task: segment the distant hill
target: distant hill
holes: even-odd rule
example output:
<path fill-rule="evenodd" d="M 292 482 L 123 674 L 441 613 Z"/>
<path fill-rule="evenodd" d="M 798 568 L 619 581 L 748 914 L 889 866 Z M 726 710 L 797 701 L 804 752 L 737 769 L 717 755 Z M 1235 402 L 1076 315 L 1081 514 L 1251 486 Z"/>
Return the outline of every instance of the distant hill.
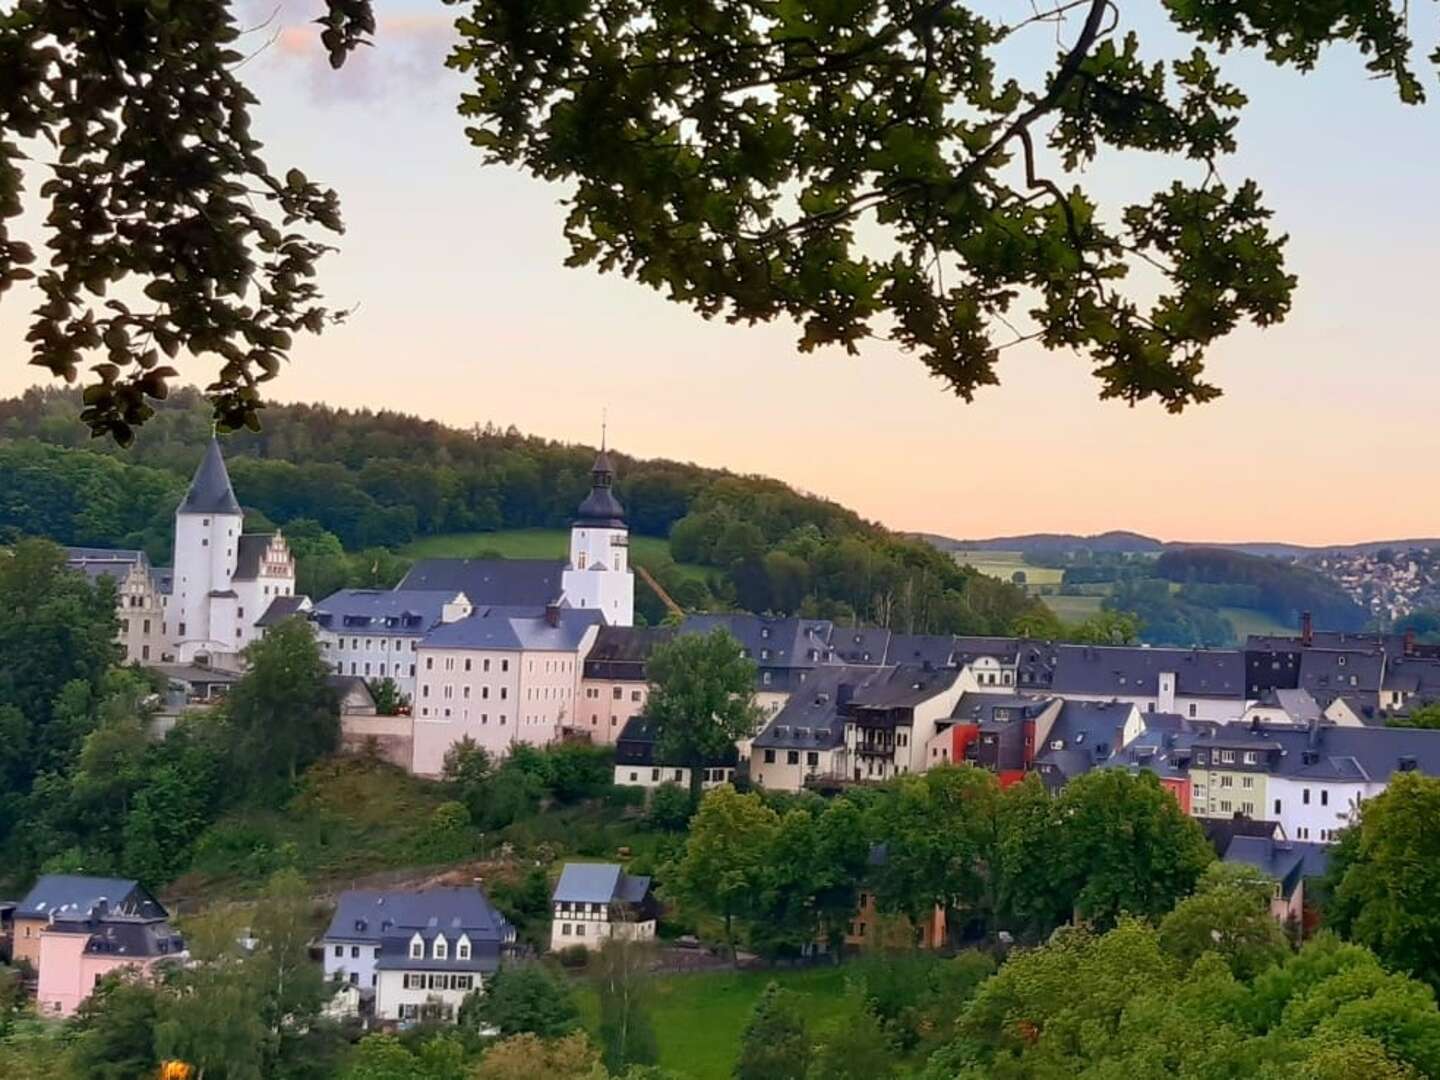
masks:
<path fill-rule="evenodd" d="M 1276 541 L 1237 542 L 1233 543 L 1201 541 L 1166 541 L 1134 532 L 1116 530 L 1093 535 L 1040 533 L 966 540 L 925 533 L 909 534 L 946 551 L 1015 551 L 1031 554 L 1053 555 L 1085 550 L 1110 554 L 1157 554 L 1161 552 L 1195 548 L 1216 549 L 1277 558 L 1298 558 L 1325 553 L 1358 553 L 1371 554 L 1384 549 L 1403 551 L 1413 548 L 1440 548 L 1440 538 L 1418 538 L 1379 540 L 1350 544 L 1324 545 L 1305 545 Z"/>

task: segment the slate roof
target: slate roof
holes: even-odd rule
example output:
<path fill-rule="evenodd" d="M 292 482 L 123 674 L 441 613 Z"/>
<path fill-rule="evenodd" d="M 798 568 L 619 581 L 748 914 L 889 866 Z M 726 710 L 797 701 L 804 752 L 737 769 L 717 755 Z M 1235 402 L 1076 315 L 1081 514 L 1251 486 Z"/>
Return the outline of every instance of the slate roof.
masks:
<path fill-rule="evenodd" d="M 957 663 L 970 662 L 979 657 L 992 657 L 1005 664 L 1010 664 L 1015 662 L 1023 642 L 1019 639 L 989 636 L 958 636 L 952 640 Z"/>
<path fill-rule="evenodd" d="M 1052 685 L 1057 692 L 1121 696 L 1158 696 L 1159 674 L 1167 672 L 1176 674 L 1176 695 L 1219 698 L 1243 698 L 1245 686 L 1244 655 L 1236 650 L 1173 649 L 1121 646 L 1060 645 L 1056 647 L 1057 660 Z"/>
<path fill-rule="evenodd" d="M 956 639 L 950 635 L 892 634 L 886 656 L 887 662 L 894 663 L 930 664 L 937 667 L 955 666 Z"/>
<path fill-rule="evenodd" d="M 104 902 L 110 912 L 132 914 L 162 919 L 168 914 L 155 898 L 135 880 L 64 874 L 43 875 L 16 908 L 16 916 L 20 918 L 43 918 L 67 916 L 86 917 Z"/>
<path fill-rule="evenodd" d="M 579 506 L 574 524 L 581 527 L 625 528 L 623 507 L 613 492 L 614 466 L 608 452 L 602 448 L 597 455 L 592 466 L 592 489 Z"/>
<path fill-rule="evenodd" d="M 1382 684 L 1382 689 L 1420 695 L 1429 698 L 1440 695 L 1440 659 L 1404 657 L 1392 659 L 1387 663 Z"/>
<path fill-rule="evenodd" d="M 205 450 L 186 495 L 177 511 L 178 514 L 225 514 L 240 515 L 242 511 L 234 493 L 217 439 L 212 437 Z"/>
<path fill-rule="evenodd" d="M 131 549 L 111 549 L 80 547 L 66 547 L 66 568 L 84 574 L 93 582 L 102 577 L 110 577 L 118 586 L 132 568 L 138 566 L 148 570 L 148 559 L 143 551 Z"/>
<path fill-rule="evenodd" d="M 1300 688 L 1277 688 L 1264 691 L 1258 700 L 1259 706 L 1267 708 L 1277 708 L 1285 712 L 1292 722 L 1306 724 L 1323 719 L 1323 712 L 1319 704 L 1307 690 Z"/>
<path fill-rule="evenodd" d="M 1154 772 L 1158 777 L 1188 781 L 1194 742 L 1200 733 L 1221 726 L 1214 722 L 1191 720 L 1178 714 L 1145 712 L 1141 715 L 1145 727 L 1139 735 L 1110 757 L 1107 766 L 1124 768 L 1133 772 L 1142 770 Z"/>
<path fill-rule="evenodd" d="M 1351 727 L 1323 724 L 1304 729 L 1278 725 L 1231 723 L 1201 734 L 1194 742 L 1196 753 L 1213 748 L 1265 750 L 1265 763 L 1270 774 L 1300 780 L 1383 783 L 1396 771 L 1412 770 L 1431 776 L 1440 776 L 1440 731 L 1382 727 Z"/>
<path fill-rule="evenodd" d="M 498 967 L 502 948 L 514 940 L 515 930 L 493 906 L 482 889 L 474 887 L 437 887 L 413 891 L 353 890 L 342 893 L 323 940 L 329 943 L 380 944 L 381 954 L 375 965 L 380 969 L 491 971 Z M 430 943 L 443 934 L 452 945 L 445 959 L 432 958 Z M 457 958 L 453 945 L 462 934 L 470 939 L 473 953 L 468 961 Z M 425 958 L 409 958 L 409 943 L 417 932 L 426 943 Z"/>
<path fill-rule="evenodd" d="M 540 607 L 558 599 L 563 591 L 564 560 L 482 559 L 437 559 L 418 560 L 397 586 L 402 591 L 440 591 L 453 595 L 462 591 L 474 605 L 526 605 Z"/>
<path fill-rule="evenodd" d="M 600 628 L 584 663 L 584 678 L 645 680 L 645 667 L 651 653 L 657 645 L 674 637 L 674 630 L 666 627 L 620 627 L 607 625 Z"/>
<path fill-rule="evenodd" d="M 279 624 L 288 618 L 304 613 L 308 608 L 309 601 L 307 597 L 298 595 L 275 596 L 265 611 L 253 624 L 258 627 L 268 627 Z"/>
<path fill-rule="evenodd" d="M 1057 658 L 1057 645 L 1047 641 L 1021 639 L 1017 642 L 1016 661 L 1016 684 L 1023 688 L 1048 688 L 1053 684 Z"/>
<path fill-rule="evenodd" d="M 383 633 L 389 635 L 420 635 L 439 622 L 445 605 L 457 595 L 436 590 L 398 588 L 393 590 L 355 589 L 342 589 L 314 605 L 311 614 L 311 619 L 325 629 L 338 633 Z"/>
<path fill-rule="evenodd" d="M 237 566 L 232 580 L 241 581 L 249 581 L 258 579 L 264 555 L 273 540 L 274 533 L 244 533 L 239 538 L 237 548 Z"/>
<path fill-rule="evenodd" d="M 888 629 L 856 627 L 847 628 L 831 626 L 829 649 L 825 655 L 833 661 L 850 664 L 866 664 L 879 665 L 887 663 L 893 641 L 891 633 Z"/>
<path fill-rule="evenodd" d="M 913 708 L 949 689 L 960 675 L 957 668 L 927 668 L 911 665 L 897 665 L 886 669 L 857 689 L 852 699 L 852 708 L 857 710 L 876 709 L 884 710 Z"/>
<path fill-rule="evenodd" d="M 673 768 L 675 764 L 659 760 L 655 752 L 656 738 L 655 725 L 640 713 L 627 721 L 616 740 L 615 757 L 616 765 Z M 732 743 L 723 755 L 702 762 L 701 768 L 734 767 L 738 760 L 738 750 Z"/>
<path fill-rule="evenodd" d="M 597 609 L 559 608 L 556 613 L 556 625 L 552 625 L 545 612 L 523 607 L 495 606 L 476 610 L 468 617 L 434 626 L 421 641 L 421 648 L 492 650 L 531 650 L 572 652 L 577 650 L 590 628 L 604 625 L 603 614 Z"/>
<path fill-rule="evenodd" d="M 651 879 L 646 876 L 633 876 L 626 874 L 620 865 L 606 863 L 566 863 L 552 896 L 552 902 L 563 903 L 640 904 L 648 896 Z"/>
<path fill-rule="evenodd" d="M 784 706 L 755 738 L 752 745 L 761 749 L 833 749 L 844 744 L 845 710 L 857 689 L 873 679 L 885 677 L 877 668 L 840 665 L 827 666 L 816 669 L 804 686 L 794 691 Z"/>
<path fill-rule="evenodd" d="M 1368 651 L 1309 648 L 1301 653 L 1299 680 L 1300 687 L 1309 691 L 1316 700 L 1327 705 L 1342 693 L 1376 692 L 1380 689 L 1385 665 L 1384 653 L 1377 651 Z"/>
<path fill-rule="evenodd" d="M 184 939 L 162 918 L 114 915 L 97 919 L 77 918 L 63 918 L 55 920 L 48 929 L 54 932 L 89 935 L 83 951 L 87 954 L 146 959 L 163 956 L 179 956 L 185 952 Z"/>
<path fill-rule="evenodd" d="M 1223 859 L 1231 844 L 1237 838 L 1242 837 L 1267 840 L 1281 838 L 1284 832 L 1279 822 L 1259 820 L 1241 816 L 1227 818 L 1209 819 L 1196 819 L 1218 857 Z"/>
<path fill-rule="evenodd" d="M 826 620 L 785 617 L 772 617 L 744 613 L 696 614 L 687 616 L 680 625 L 679 633 L 707 634 L 721 626 L 730 633 L 758 666 L 763 668 L 812 667 L 824 662 L 827 647 L 831 644 L 832 624 Z"/>
<path fill-rule="evenodd" d="M 1330 856 L 1327 845 L 1279 840 L 1264 837 L 1240 835 L 1233 838 L 1223 858 L 1225 862 L 1252 866 L 1279 883 L 1286 897 L 1293 895 L 1297 886 L 1306 878 L 1324 876 Z"/>
<path fill-rule="evenodd" d="M 1056 699 L 1027 694 L 966 692 L 961 695 L 951 713 L 951 718 L 962 723 L 985 724 L 995 722 L 995 711 L 999 709 L 1014 716 L 1001 716 L 1002 723 L 1015 718 L 1023 719 L 1037 716 Z"/>
<path fill-rule="evenodd" d="M 1127 703 L 1076 701 L 1065 701 L 1062 706 L 1043 746 L 1038 747 L 1034 765 L 1042 772 L 1051 772 L 1066 780 L 1105 764 L 1121 752 L 1124 741 L 1124 726 L 1135 707 Z"/>

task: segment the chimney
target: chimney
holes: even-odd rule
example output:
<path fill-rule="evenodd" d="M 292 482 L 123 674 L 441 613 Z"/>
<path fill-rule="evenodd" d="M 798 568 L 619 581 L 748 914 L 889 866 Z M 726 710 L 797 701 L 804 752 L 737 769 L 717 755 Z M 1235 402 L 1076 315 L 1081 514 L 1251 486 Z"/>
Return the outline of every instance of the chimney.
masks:
<path fill-rule="evenodd" d="M 1414 655 L 1415 645 L 1415 633 L 1413 629 L 1409 629 L 1405 631 L 1403 642 L 1403 655 L 1410 656 Z"/>
<path fill-rule="evenodd" d="M 552 627 L 558 627 L 560 620 L 560 606 L 558 602 L 552 601 L 546 605 L 545 614 L 545 619 L 548 625 Z"/>
<path fill-rule="evenodd" d="M 1308 610 L 1301 613 L 1300 630 L 1301 643 L 1303 647 L 1310 647 L 1313 643 L 1313 627 L 1312 614 Z"/>

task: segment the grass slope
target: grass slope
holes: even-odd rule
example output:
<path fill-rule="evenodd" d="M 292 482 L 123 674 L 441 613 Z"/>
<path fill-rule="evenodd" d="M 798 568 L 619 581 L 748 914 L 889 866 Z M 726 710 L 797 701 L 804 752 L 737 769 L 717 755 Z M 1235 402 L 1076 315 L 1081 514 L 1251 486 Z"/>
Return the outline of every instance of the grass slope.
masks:
<path fill-rule="evenodd" d="M 1032 566 L 1025 562 L 1023 553 L 1014 551 L 957 550 L 951 553 L 958 564 L 970 566 L 982 574 L 1010 582 L 1017 571 L 1024 571 L 1027 585 L 1059 585 L 1064 575 L 1061 569 Z"/>
<path fill-rule="evenodd" d="M 517 559 L 559 559 L 568 555 L 569 535 L 567 530 L 531 528 L 488 532 L 442 534 L 418 539 L 401 549 L 401 554 L 410 558 L 468 558 L 490 553 Z M 630 554 L 635 563 L 649 568 L 671 559 L 668 540 L 632 534 L 629 539 Z M 704 581 L 709 571 L 704 567 L 692 564 L 676 564 L 683 574 Z"/>
<path fill-rule="evenodd" d="M 373 873 L 417 865 L 416 852 L 434 810 L 446 798 L 439 784 L 417 779 L 394 767 L 355 758 L 331 758 L 316 765 L 305 775 L 299 792 L 286 804 L 272 808 L 240 807 L 206 830 L 197 843 L 191 870 L 166 890 L 169 895 L 209 900 L 237 898 L 257 892 L 271 873 L 284 866 L 295 866 L 319 891 L 333 886 L 348 887 L 353 880 Z"/>
<path fill-rule="evenodd" d="M 658 1044 L 660 1066 L 690 1080 L 727 1080 L 731 1077 L 742 1034 L 754 1004 L 768 982 L 773 980 L 802 998 L 802 1009 L 815 1033 L 835 1017 L 842 1007 L 846 977 L 842 968 L 824 967 L 797 971 L 723 971 L 660 976 L 655 980 L 652 1018 Z M 582 982 L 576 990 L 587 1029 L 593 1034 L 598 1033 L 598 998 L 590 982 Z"/>

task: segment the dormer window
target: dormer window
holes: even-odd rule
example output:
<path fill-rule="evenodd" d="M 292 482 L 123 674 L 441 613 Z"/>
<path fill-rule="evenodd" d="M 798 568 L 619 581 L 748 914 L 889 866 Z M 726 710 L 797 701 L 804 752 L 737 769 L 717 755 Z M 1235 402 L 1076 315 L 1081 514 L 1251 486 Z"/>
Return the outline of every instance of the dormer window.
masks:
<path fill-rule="evenodd" d="M 418 933 L 412 937 L 410 945 L 409 954 L 410 958 L 415 959 L 423 959 L 424 955 L 424 942 Z"/>
<path fill-rule="evenodd" d="M 448 944 L 443 935 L 438 935 L 433 943 L 432 956 L 435 959 L 448 959 Z"/>
<path fill-rule="evenodd" d="M 456 956 L 458 960 L 471 960 L 471 944 L 467 936 L 462 936 L 457 944 Z"/>

